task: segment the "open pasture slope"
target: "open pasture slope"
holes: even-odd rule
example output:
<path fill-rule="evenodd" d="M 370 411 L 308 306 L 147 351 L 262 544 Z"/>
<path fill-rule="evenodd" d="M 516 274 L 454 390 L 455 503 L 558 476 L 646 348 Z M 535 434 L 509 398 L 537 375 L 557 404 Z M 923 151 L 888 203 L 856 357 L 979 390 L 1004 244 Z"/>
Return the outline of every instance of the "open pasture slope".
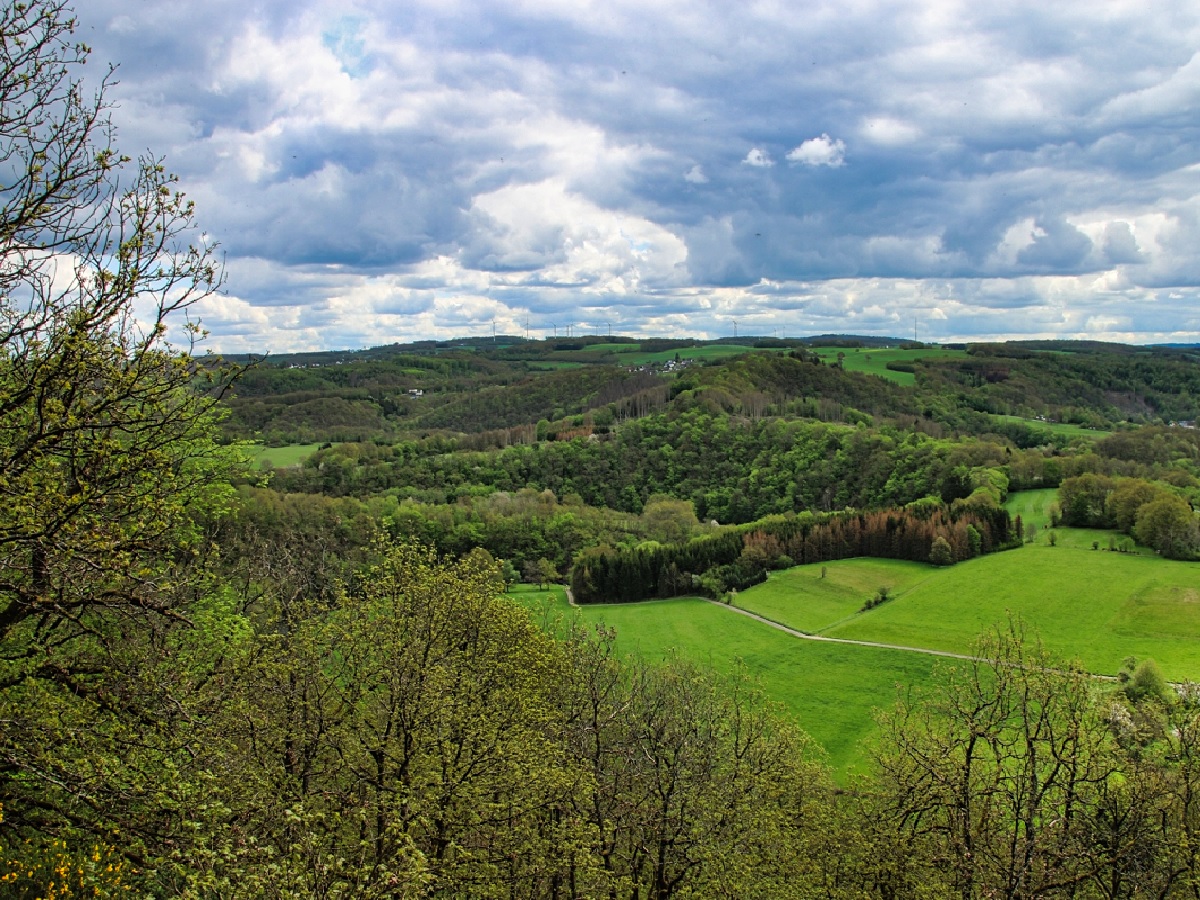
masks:
<path fill-rule="evenodd" d="M 965 652 L 978 634 L 1010 615 L 1020 616 L 1056 655 L 1079 659 L 1093 674 L 1116 674 L 1126 656 L 1153 657 L 1172 680 L 1200 679 L 1200 564 L 1163 560 L 1153 556 L 1116 553 L 1060 544 L 1054 548 L 1044 542 L 962 563 L 899 593 L 892 601 L 826 630 L 828 636 L 961 652 Z"/>
<path fill-rule="evenodd" d="M 891 707 L 901 686 L 931 683 L 937 659 L 933 656 L 842 644 L 805 641 L 700 598 L 569 608 L 560 587 L 546 593 L 525 585 L 510 595 L 541 617 L 543 611 L 551 615 L 578 615 L 589 624 L 602 623 L 616 632 L 618 650 L 652 661 L 674 654 L 727 672 L 740 663 L 759 681 L 767 695 L 793 715 L 798 723 L 825 749 L 836 772 L 843 774 L 861 760 L 861 742 L 875 732 L 873 709 Z"/>
<path fill-rule="evenodd" d="M 1069 437 L 1077 437 L 1094 440 L 1107 436 L 1111 431 L 1080 426 L 1075 424 L 1043 421 L 1014 415 L 994 414 L 996 420 L 1009 423 L 1020 423 L 1028 425 L 1035 429 L 1047 432 L 1051 434 Z"/>
<path fill-rule="evenodd" d="M 268 447 L 260 444 L 254 445 L 249 449 L 252 460 L 261 466 L 267 464 L 276 468 L 299 466 L 303 460 L 314 453 L 320 448 L 321 444 L 317 443 L 297 444 L 276 447 Z"/>
<path fill-rule="evenodd" d="M 775 622 L 811 634 L 822 634 L 832 626 L 857 616 L 865 602 L 873 597 L 882 586 L 892 594 L 909 591 L 916 585 L 938 573 L 927 564 L 896 560 L 859 558 L 802 566 L 769 573 L 767 582 L 749 589 L 734 599 L 735 605 Z"/>
<path fill-rule="evenodd" d="M 827 363 L 836 363 L 838 353 L 843 353 L 842 364 L 844 370 L 876 375 L 905 386 L 913 386 L 915 382 L 915 373 L 887 369 L 887 363 L 910 363 L 922 359 L 928 360 L 966 358 L 966 352 L 959 350 L 931 349 L 874 349 L 866 348 L 850 349 L 835 347 L 815 347 L 814 351 Z"/>
<path fill-rule="evenodd" d="M 1094 674 L 1116 674 L 1127 657 L 1153 658 L 1171 680 L 1200 680 L 1200 564 L 1162 560 L 1143 547 L 1135 554 L 1090 549 L 1094 539 L 1106 548 L 1111 532 L 1057 528 L 1058 546 L 1050 546 L 1047 528 L 1041 527 L 1034 543 L 939 570 L 923 563 L 873 559 L 842 560 L 771 573 L 769 580 L 734 597 L 735 606 L 792 629 L 835 640 L 876 642 L 907 648 L 967 654 L 981 634 L 1016 616 L 1058 657 L 1077 659 Z M 873 710 L 893 704 L 898 688 L 930 684 L 939 659 L 926 653 L 802 639 L 712 602 L 690 599 L 569 608 L 560 588 L 547 593 L 525 588 L 515 596 L 533 610 L 549 602 L 552 614 L 579 615 L 588 623 L 603 623 L 616 631 L 619 650 L 653 660 L 673 654 L 724 670 L 742 663 L 826 750 L 836 771 L 843 774 L 861 760 L 861 741 L 875 733 Z M 1038 491 L 1014 495 L 1010 508 L 1042 527 L 1056 492 Z M 884 587 L 892 599 L 870 610 L 862 609 Z"/>

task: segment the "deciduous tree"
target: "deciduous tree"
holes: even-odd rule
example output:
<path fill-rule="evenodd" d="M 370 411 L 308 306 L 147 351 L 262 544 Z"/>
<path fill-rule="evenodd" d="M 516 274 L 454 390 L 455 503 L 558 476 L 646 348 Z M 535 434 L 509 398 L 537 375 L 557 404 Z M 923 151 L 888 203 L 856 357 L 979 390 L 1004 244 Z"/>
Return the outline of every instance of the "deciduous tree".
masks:
<path fill-rule="evenodd" d="M 103 745 L 109 759 L 120 758 L 120 742 L 138 743 L 130 729 L 137 721 L 158 729 L 163 693 L 148 692 L 137 661 L 144 648 L 170 644 L 161 628 L 187 618 L 185 603 L 202 580 L 192 569 L 203 544 L 191 512 L 219 506 L 228 487 L 229 460 L 214 444 L 216 406 L 224 381 L 215 369 L 199 366 L 186 353 L 199 331 L 187 318 L 189 308 L 220 285 L 221 271 L 211 246 L 190 242 L 193 208 L 157 158 L 130 160 L 115 150 L 110 114 L 111 71 L 89 93 L 80 74 L 89 50 L 74 37 L 76 24 L 63 0 L 32 0 L 0 9 L 0 668 L 0 799 L 5 809 L 3 829 L 60 827 L 66 822 L 103 818 L 104 796 L 148 789 L 105 777 L 105 763 L 86 754 Z M 172 322 L 181 326 L 186 348 L 167 342 Z"/>

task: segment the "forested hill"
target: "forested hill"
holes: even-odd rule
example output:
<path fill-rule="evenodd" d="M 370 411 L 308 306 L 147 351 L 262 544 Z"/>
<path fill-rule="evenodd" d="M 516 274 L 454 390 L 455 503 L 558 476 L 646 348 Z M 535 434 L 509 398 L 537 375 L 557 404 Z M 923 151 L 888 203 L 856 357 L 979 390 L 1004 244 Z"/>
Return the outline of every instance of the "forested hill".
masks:
<path fill-rule="evenodd" d="M 700 408 L 733 415 L 802 417 L 832 422 L 893 421 L 908 426 L 918 417 L 931 432 L 1001 433 L 1022 444 L 1036 440 L 999 416 L 1107 430 L 1122 423 L 1191 422 L 1200 415 L 1200 371 L 1194 351 L 1083 342 L 1034 342 L 969 345 L 962 351 L 896 343 L 890 348 L 860 346 L 860 340 L 825 338 L 821 346 L 765 338 L 744 343 L 586 338 L 552 341 L 508 339 L 508 343 L 427 343 L 344 354 L 309 355 L 262 360 L 243 375 L 232 398 L 228 434 L 276 443 L 383 439 L 389 441 L 437 433 L 474 435 L 518 429 L 518 433 L 495 435 L 498 445 L 540 437 L 598 432 L 651 413 Z"/>

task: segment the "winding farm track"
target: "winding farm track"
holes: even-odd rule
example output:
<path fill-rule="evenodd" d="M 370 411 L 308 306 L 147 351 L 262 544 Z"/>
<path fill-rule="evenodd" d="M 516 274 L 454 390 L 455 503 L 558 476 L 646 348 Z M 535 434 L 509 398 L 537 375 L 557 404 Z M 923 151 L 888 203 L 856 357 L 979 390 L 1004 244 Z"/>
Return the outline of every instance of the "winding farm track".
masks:
<path fill-rule="evenodd" d="M 781 631 L 798 639 L 919 653 L 940 657 L 965 660 L 973 660 L 972 656 L 933 649 L 912 647 L 878 642 L 835 638 L 807 633 L 771 620 L 748 610 L 713 600 L 707 600 L 714 605 L 748 617 L 770 627 Z M 569 586 L 564 586 L 565 595 L 569 605 L 573 607 L 578 607 Z"/>
<path fill-rule="evenodd" d="M 933 649 L 904 646 L 880 642 L 835 638 L 807 633 L 771 620 L 748 610 L 709 599 L 709 602 L 753 619 L 768 626 L 784 632 L 794 637 L 805 640 L 893 650 L 925 654 L 939 657 L 966 660 L 975 660 L 974 656 Z"/>

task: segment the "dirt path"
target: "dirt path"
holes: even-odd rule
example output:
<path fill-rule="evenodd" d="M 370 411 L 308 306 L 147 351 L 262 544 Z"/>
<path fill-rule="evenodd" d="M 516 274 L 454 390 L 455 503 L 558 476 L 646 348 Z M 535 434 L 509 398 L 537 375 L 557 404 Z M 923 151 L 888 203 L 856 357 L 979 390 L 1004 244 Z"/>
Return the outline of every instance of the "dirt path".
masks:
<path fill-rule="evenodd" d="M 975 658 L 967 655 L 933 649 L 912 647 L 879 642 L 848 639 L 835 638 L 804 632 L 771 620 L 745 609 L 711 600 L 713 604 L 748 617 L 797 638 L 806 640 L 903 651 L 954 659 L 971 660 Z"/>
<path fill-rule="evenodd" d="M 798 639 L 812 641 L 892 650 L 967 661 L 977 661 L 979 657 L 947 651 L 872 641 L 837 638 L 804 632 L 774 621 L 748 610 L 714 600 L 705 601 L 730 611 L 745 616 Z M 1089 677 L 1103 681 L 1118 681 L 1117 677 L 1112 675 L 1089 673 Z M 578 607 L 569 586 L 564 586 L 565 595 L 570 606 Z"/>

